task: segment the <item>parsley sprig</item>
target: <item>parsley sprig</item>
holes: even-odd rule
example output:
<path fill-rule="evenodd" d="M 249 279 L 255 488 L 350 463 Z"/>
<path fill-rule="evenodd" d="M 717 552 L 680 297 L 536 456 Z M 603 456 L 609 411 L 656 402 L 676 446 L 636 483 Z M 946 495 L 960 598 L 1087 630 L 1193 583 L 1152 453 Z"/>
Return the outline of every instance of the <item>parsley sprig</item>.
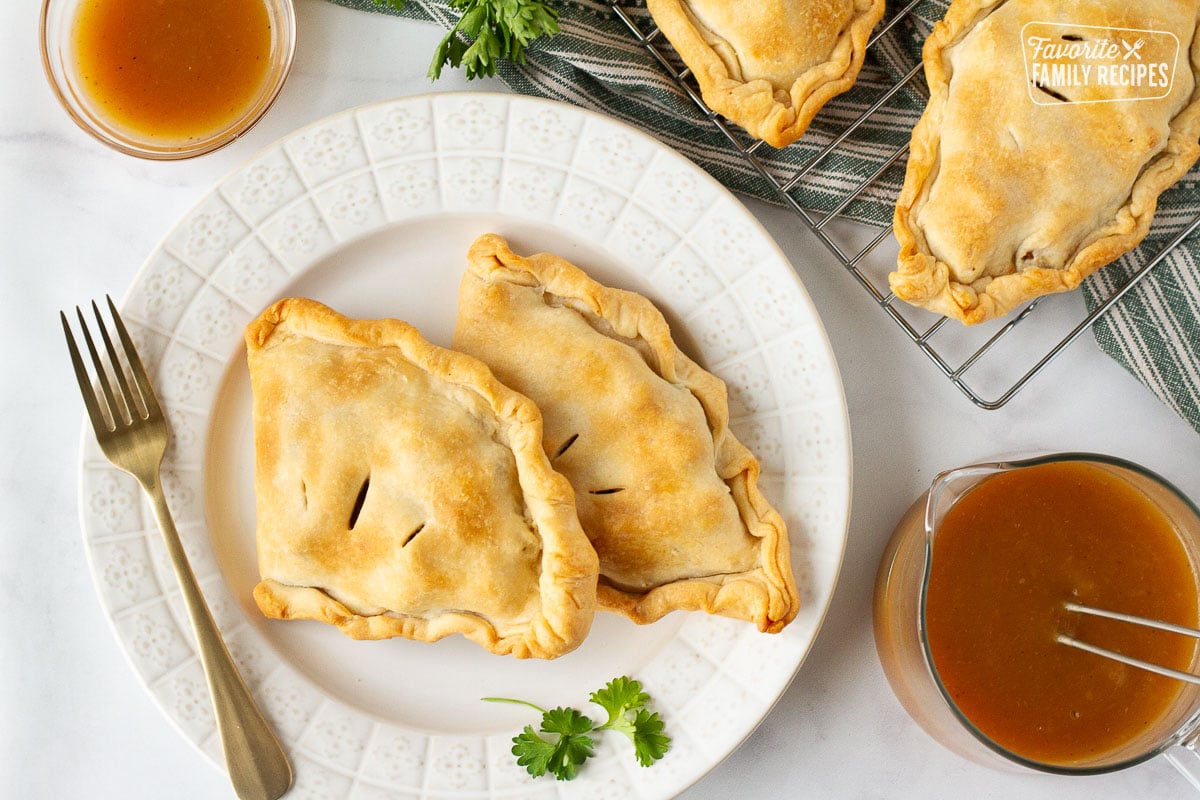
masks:
<path fill-rule="evenodd" d="M 459 20 L 437 46 L 428 73 L 431 79 L 439 78 L 444 67 L 463 68 L 468 79 L 495 74 L 498 61 L 505 60 L 518 64 L 525 62 L 524 50 L 539 37 L 552 37 L 559 31 L 557 10 L 538 0 L 449 0 L 448 6 L 462 12 Z M 405 0 L 375 0 L 376 4 L 398 9 L 404 5 Z"/>
<path fill-rule="evenodd" d="M 538 731 L 528 724 L 513 740 L 512 752 L 519 765 L 536 778 L 549 773 L 559 780 L 569 780 L 575 777 L 580 766 L 594 754 L 595 739 L 590 734 L 610 729 L 624 734 L 632 742 L 636 759 L 643 766 L 650 766 L 665 755 L 670 745 L 670 739 L 664 732 L 664 723 L 657 713 L 646 708 L 651 699 L 638 681 L 622 676 L 608 682 L 603 689 L 591 693 L 589 701 L 601 707 L 607 713 L 607 721 L 598 725 L 590 718 L 574 708 L 558 707 L 548 710 L 528 701 L 509 698 L 485 697 L 484 701 L 513 703 L 530 707 L 543 714 Z"/>

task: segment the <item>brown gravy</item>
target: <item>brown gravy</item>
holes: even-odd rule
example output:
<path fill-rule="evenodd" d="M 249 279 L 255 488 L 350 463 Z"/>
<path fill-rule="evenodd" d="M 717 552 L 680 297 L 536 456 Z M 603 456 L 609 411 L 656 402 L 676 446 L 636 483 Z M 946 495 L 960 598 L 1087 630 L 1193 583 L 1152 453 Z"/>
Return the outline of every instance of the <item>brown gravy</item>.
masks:
<path fill-rule="evenodd" d="M 1069 613 L 1061 608 L 1066 600 L 1191 626 L 1197 625 L 1197 588 L 1187 550 L 1162 512 L 1137 490 L 1097 466 L 1061 461 L 994 475 L 970 491 L 951 508 L 935 536 L 926 609 L 927 637 L 936 672 L 960 710 L 991 740 L 1017 754 L 1040 762 L 1065 765 L 1117 749 L 1165 712 L 1180 690 L 1179 682 L 1054 642 L 1057 632 L 1183 671 L 1191 665 L 1195 644 L 1190 639 L 1133 625 Z"/>
<path fill-rule="evenodd" d="M 76 14 L 72 31 L 72 54 L 83 92 L 96 114 L 120 131 L 165 142 L 184 142 L 213 135 L 241 117 L 253 104 L 269 78 L 272 32 L 265 0 L 206 0 L 196 3 L 173 0 L 83 0 Z"/>

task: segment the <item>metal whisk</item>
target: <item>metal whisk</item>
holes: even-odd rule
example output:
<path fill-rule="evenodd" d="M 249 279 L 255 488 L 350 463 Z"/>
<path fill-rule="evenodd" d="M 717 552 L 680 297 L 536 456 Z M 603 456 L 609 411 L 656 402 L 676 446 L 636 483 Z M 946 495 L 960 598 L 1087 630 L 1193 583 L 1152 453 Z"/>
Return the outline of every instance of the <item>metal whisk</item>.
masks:
<path fill-rule="evenodd" d="M 1084 642 L 1066 634 L 1059 633 L 1056 638 L 1057 642 L 1164 676 L 1200 685 L 1200 676 L 1133 658 L 1121 653 Z M 1068 601 L 1064 605 L 1066 610 L 1130 623 L 1200 639 L 1200 629 L 1183 626 L 1138 616 L 1096 608 Z"/>

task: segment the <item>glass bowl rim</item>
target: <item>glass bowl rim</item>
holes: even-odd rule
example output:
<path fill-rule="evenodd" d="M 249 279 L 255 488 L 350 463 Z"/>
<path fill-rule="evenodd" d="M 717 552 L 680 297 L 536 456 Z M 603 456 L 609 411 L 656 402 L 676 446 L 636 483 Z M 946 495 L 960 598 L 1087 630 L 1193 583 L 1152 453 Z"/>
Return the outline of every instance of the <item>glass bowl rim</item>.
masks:
<path fill-rule="evenodd" d="M 76 125 L 96 140 L 122 153 L 144 159 L 163 161 L 184 160 L 212 152 L 230 144 L 253 128 L 274 104 L 290 73 L 294 60 L 297 36 L 294 0 L 262 0 L 276 26 L 271 48 L 272 60 L 267 81 L 246 112 L 224 128 L 193 143 L 182 145 L 157 145 L 149 139 L 117 134 L 105 128 L 100 121 L 82 110 L 81 105 L 74 97 L 68 79 L 56 69 L 53 54 L 61 49 L 64 32 L 50 28 L 52 11 L 76 6 L 84 0 L 43 0 L 39 16 L 39 46 L 43 70 L 52 91 L 61 106 Z"/>

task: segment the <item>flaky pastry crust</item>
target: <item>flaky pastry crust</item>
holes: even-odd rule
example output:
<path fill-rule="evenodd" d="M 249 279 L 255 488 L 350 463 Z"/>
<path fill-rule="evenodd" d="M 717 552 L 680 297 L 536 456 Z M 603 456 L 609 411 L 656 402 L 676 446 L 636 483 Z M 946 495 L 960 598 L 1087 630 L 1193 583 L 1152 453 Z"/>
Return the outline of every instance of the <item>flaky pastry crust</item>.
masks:
<path fill-rule="evenodd" d="M 694 0 L 648 0 L 647 7 L 657 25 L 695 76 L 706 105 L 776 148 L 784 147 L 800 138 L 826 102 L 852 88 L 864 61 L 867 40 L 884 13 L 884 0 Z"/>
<path fill-rule="evenodd" d="M 416 329 L 400 320 L 353 320 L 313 300 L 294 298 L 277 301 L 246 329 L 256 448 L 257 544 L 261 579 L 253 593 L 260 610 L 271 618 L 321 620 L 360 640 L 402 637 L 430 642 L 458 632 L 494 653 L 552 659 L 575 648 L 587 634 L 594 611 L 597 557 L 580 528 L 569 483 L 552 469 L 541 447 L 542 421 L 535 404 L 500 383 L 479 360 L 427 343 Z"/>
<path fill-rule="evenodd" d="M 568 261 L 550 253 L 519 257 L 500 236 L 488 234 L 473 243 L 462 283 L 454 347 L 483 359 L 501 380 L 534 400 L 544 413 L 544 445 L 553 465 L 574 485 L 580 521 L 600 556 L 599 605 L 644 625 L 674 610 L 697 610 L 752 621 L 763 631 L 777 632 L 796 616 L 799 606 L 784 522 L 758 489 L 759 462 L 730 432 L 725 384 L 680 352 L 661 313 L 642 295 L 601 285 Z"/>
<path fill-rule="evenodd" d="M 925 43 L 922 59 L 931 94 L 927 107 L 913 132 L 905 182 L 895 207 L 894 230 L 900 246 L 897 269 L 888 278 L 893 292 L 905 301 L 971 325 L 990 320 L 1040 296 L 1075 289 L 1083 279 L 1140 243 L 1150 227 L 1159 195 L 1187 172 L 1200 154 L 1200 42 L 1196 42 L 1197 1 L 1160 0 L 1138 3 L 1055 4 L 1037 0 L 955 0 Z M 1180 43 L 1173 84 L 1165 98 L 1094 102 L 1083 88 L 1048 104 L 1034 103 L 1030 94 L 1044 90 L 1030 84 L 1022 54 L 1022 28 L 1034 22 L 1172 32 Z"/>

